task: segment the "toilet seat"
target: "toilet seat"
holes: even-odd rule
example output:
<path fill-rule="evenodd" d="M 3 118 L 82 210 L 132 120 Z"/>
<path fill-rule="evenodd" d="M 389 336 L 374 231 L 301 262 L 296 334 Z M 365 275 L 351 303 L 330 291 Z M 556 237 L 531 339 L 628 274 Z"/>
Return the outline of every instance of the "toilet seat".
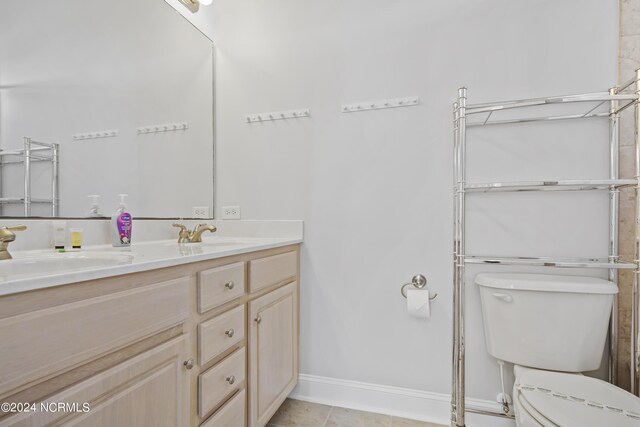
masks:
<path fill-rule="evenodd" d="M 516 418 L 520 426 L 569 427 L 573 426 L 588 427 L 614 426 L 619 427 L 638 427 L 640 423 L 640 398 L 629 393 L 604 381 L 580 375 L 516 367 L 516 382 L 514 386 L 514 398 L 516 410 Z"/>
<path fill-rule="evenodd" d="M 523 398 L 519 392 L 514 392 L 514 405 L 516 416 L 516 424 L 520 427 L 559 427 L 555 424 L 538 412 Z"/>

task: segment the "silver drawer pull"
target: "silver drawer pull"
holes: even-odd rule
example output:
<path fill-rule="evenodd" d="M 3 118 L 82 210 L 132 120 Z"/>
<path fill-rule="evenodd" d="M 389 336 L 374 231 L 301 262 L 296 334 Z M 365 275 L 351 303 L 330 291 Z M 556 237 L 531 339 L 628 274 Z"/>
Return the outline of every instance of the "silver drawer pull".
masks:
<path fill-rule="evenodd" d="M 259 324 L 260 322 L 261 324 L 261 320 L 262 320 L 260 315 L 259 315 L 254 319 L 255 321 L 255 322 Z"/>
<path fill-rule="evenodd" d="M 224 286 L 229 290 L 232 290 L 235 286 L 234 282 L 232 281 L 228 281 L 230 282 L 226 282 Z"/>
<path fill-rule="evenodd" d="M 185 367 L 187 370 L 191 370 L 194 366 L 194 361 L 193 359 L 189 359 L 183 363 Z"/>
<path fill-rule="evenodd" d="M 232 375 L 227 377 L 226 378 L 225 380 L 231 385 L 233 385 L 235 382 L 235 376 Z"/>
<path fill-rule="evenodd" d="M 230 338 L 232 338 L 234 335 L 234 329 L 230 329 L 226 331 L 225 330 L 225 335 L 226 335 Z"/>

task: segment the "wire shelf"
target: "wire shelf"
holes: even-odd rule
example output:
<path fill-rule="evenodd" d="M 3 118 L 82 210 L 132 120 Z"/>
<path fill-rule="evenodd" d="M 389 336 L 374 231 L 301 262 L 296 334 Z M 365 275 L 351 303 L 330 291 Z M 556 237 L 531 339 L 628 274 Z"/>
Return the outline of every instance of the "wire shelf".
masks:
<path fill-rule="evenodd" d="M 634 93 L 613 94 L 603 93 L 594 93 L 553 97 L 525 99 L 513 101 L 466 105 L 465 112 L 467 116 L 486 114 L 483 120 L 470 121 L 465 125 L 470 127 L 500 124 L 579 119 L 602 117 L 608 117 L 612 114 L 617 114 L 638 102 L 638 95 Z M 590 104 L 586 111 L 578 114 L 566 114 L 546 116 L 521 117 L 495 120 L 492 115 L 497 112 L 521 108 L 568 104 L 575 104 L 584 103 Z M 620 106 L 612 113 L 609 109 L 611 101 L 618 102 L 622 101 Z M 598 112 L 604 106 L 606 110 Z"/>
<path fill-rule="evenodd" d="M 611 261 L 606 258 L 565 258 L 543 257 L 489 257 L 485 256 L 465 255 L 464 262 L 470 264 L 510 265 L 511 266 L 537 266 L 548 267 L 571 268 L 589 268 L 612 269 L 637 269 L 636 263 L 621 261 Z"/>
<path fill-rule="evenodd" d="M 0 149 L 0 156 L 20 156 L 24 155 L 25 151 L 25 149 L 4 150 Z M 48 151 L 52 149 L 54 147 L 41 146 L 37 146 L 39 147 L 34 147 L 29 150 L 30 152 L 43 151 Z M 33 143 L 35 142 L 30 142 Z"/>
<path fill-rule="evenodd" d="M 619 153 L 621 112 L 631 107 L 638 107 L 640 96 L 640 70 L 637 70 L 633 78 L 619 86 L 610 88 L 608 92 L 601 92 L 467 105 L 467 88 L 459 87 L 457 100 L 453 105 L 454 188 L 453 225 L 453 340 L 451 425 L 461 427 L 465 425 L 465 412 L 478 412 L 486 415 L 505 416 L 504 411 L 482 410 L 466 408 L 465 353 L 465 265 L 495 265 L 566 268 L 601 269 L 607 270 L 609 280 L 617 284 L 620 271 L 631 270 L 636 273 L 640 267 L 640 228 L 633 226 L 634 251 L 633 260 L 620 260 L 618 250 L 620 230 L 618 224 L 619 216 L 620 188 L 633 187 L 637 190 L 640 183 L 640 136 L 638 129 L 640 118 L 640 110 L 636 110 L 633 120 L 635 131 L 634 149 L 635 157 L 633 179 L 620 179 Z M 466 195 L 472 193 L 534 191 L 576 191 L 580 190 L 607 190 L 609 194 L 609 229 L 608 256 L 604 258 L 575 258 L 467 255 L 465 236 Z M 559 120 L 588 119 L 593 118 L 607 118 L 609 123 L 609 179 L 595 180 L 574 180 L 511 182 L 467 183 L 467 131 L 469 127 L 504 124 L 535 122 L 541 123 Z M 631 391 L 637 395 L 640 388 L 640 333 L 640 309 L 639 274 L 633 274 L 631 354 Z M 618 361 L 618 322 L 617 299 L 614 299 L 611 313 L 608 370 L 610 383 L 617 383 Z M 640 198 L 635 199 L 635 222 L 640 221 Z"/>
<path fill-rule="evenodd" d="M 621 179 L 613 180 L 610 179 L 606 180 L 570 180 L 548 181 L 509 182 L 475 183 L 464 185 L 464 191 L 468 193 L 508 192 L 543 191 L 572 191 L 595 190 L 609 190 L 612 188 L 622 188 L 634 186 L 638 185 L 638 180 L 634 179 Z"/>
<path fill-rule="evenodd" d="M 466 114 L 469 115 L 516 108 L 540 106 L 554 104 L 563 104 L 585 102 L 592 102 L 605 103 L 610 101 L 631 100 L 638 100 L 637 94 L 622 94 L 612 95 L 606 92 L 595 93 L 538 98 L 527 99 L 479 104 L 470 104 L 466 106 Z"/>
<path fill-rule="evenodd" d="M 3 197 L 1 198 L 0 199 L 0 204 L 22 204 L 25 202 L 25 198 L 19 197 L 20 198 Z M 31 198 L 30 201 L 31 203 L 36 204 L 40 203 L 41 204 L 49 204 L 53 202 L 52 199 Z"/>
<path fill-rule="evenodd" d="M 24 213 L 25 218 L 31 216 L 31 207 L 35 204 L 47 204 L 51 205 L 51 213 L 53 217 L 58 216 L 59 210 L 58 184 L 59 176 L 59 145 L 56 143 L 49 143 L 37 141 L 29 137 L 23 137 L 23 148 L 7 150 L 0 150 L 0 182 L 2 179 L 3 166 L 19 164 L 22 165 L 24 178 L 23 193 L 22 197 L 3 197 L 1 185 L 0 188 L 0 206 L 19 204 L 23 205 Z M 32 197 L 31 183 L 32 183 L 32 163 L 37 162 L 47 162 L 51 163 L 51 198 L 36 198 Z M 0 213 L 5 213 L 1 209 Z"/>

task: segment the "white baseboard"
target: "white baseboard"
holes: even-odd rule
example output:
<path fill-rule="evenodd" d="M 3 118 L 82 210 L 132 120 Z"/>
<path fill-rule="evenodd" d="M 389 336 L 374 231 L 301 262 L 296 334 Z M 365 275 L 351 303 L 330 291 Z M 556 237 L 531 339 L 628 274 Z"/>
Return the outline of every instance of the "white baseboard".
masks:
<path fill-rule="evenodd" d="M 304 374 L 300 374 L 297 387 L 290 393 L 290 398 L 316 403 L 390 415 L 450 426 L 450 405 L 451 395 L 431 392 L 338 379 Z M 510 420 L 495 417 L 472 414 L 467 414 L 466 423 L 468 427 L 514 427 L 515 423 Z M 500 406 L 496 403 L 489 401 L 477 399 L 466 399 L 467 406 L 479 409 L 500 410 Z"/>

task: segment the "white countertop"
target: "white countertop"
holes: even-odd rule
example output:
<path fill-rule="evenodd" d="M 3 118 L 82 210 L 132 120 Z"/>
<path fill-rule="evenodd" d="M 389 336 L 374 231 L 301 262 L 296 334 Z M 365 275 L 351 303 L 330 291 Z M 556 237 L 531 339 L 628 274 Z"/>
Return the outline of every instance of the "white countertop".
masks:
<path fill-rule="evenodd" d="M 78 282 L 180 265 L 301 243 L 303 239 L 294 237 L 214 237 L 203 237 L 203 243 L 176 244 L 176 240 L 164 240 L 135 243 L 129 248 L 116 248 L 105 245 L 97 245 L 84 248 L 79 251 L 60 254 L 52 250 L 33 250 L 12 252 L 13 260 L 0 261 L 0 296 Z M 63 258 L 72 258 L 76 261 L 87 262 L 87 266 L 65 268 Z M 111 261 L 111 265 L 88 265 L 99 263 L 102 258 Z M 53 269 L 47 270 L 47 265 L 51 265 Z"/>

